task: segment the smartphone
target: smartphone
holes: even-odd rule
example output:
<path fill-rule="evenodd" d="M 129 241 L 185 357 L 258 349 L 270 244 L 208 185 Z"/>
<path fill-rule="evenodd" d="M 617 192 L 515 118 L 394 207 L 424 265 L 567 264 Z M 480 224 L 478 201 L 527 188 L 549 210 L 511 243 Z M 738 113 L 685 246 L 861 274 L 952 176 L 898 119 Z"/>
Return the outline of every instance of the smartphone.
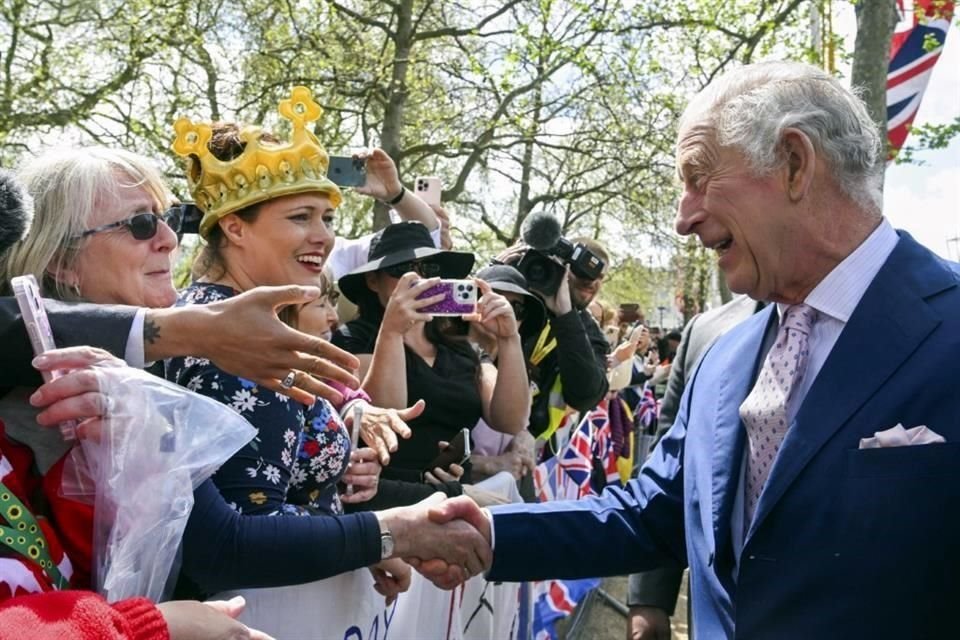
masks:
<path fill-rule="evenodd" d="M 440 301 L 419 309 L 418 311 L 436 316 L 460 316 L 475 313 L 477 304 L 477 290 L 476 283 L 472 280 L 446 279 L 427 289 L 417 296 L 417 300 L 427 298 L 443 293 L 444 298 Z"/>
<path fill-rule="evenodd" d="M 429 205 L 440 206 L 441 202 L 442 184 L 440 178 L 432 176 L 416 177 L 414 184 L 414 193 L 425 202 Z"/>
<path fill-rule="evenodd" d="M 38 283 L 32 274 L 12 278 L 11 283 L 35 356 L 38 356 L 48 351 L 57 349 L 46 312 L 41 299 Z M 75 439 L 75 435 L 77 423 L 73 421 L 68 421 L 60 424 L 61 434 L 68 440 Z M 45 382 L 49 382 L 61 376 L 61 371 L 43 371 L 42 375 Z"/>
<path fill-rule="evenodd" d="M 470 429 L 464 428 L 451 440 L 447 447 L 442 450 L 438 456 L 434 458 L 424 470 L 424 472 L 431 472 L 438 467 L 445 470 L 452 464 L 456 464 L 463 465 L 469 458 L 471 454 L 470 435 Z"/>
<path fill-rule="evenodd" d="M 363 186 L 366 182 L 366 169 L 365 160 L 357 157 L 347 156 L 329 156 L 328 178 L 335 184 L 342 187 L 352 187 Z"/>

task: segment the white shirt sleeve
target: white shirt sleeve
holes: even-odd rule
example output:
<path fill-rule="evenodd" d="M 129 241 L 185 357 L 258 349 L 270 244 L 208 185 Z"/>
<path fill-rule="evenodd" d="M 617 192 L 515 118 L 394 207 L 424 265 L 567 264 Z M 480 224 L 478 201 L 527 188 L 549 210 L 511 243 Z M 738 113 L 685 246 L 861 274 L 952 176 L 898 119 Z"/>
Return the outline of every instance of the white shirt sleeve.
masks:
<path fill-rule="evenodd" d="M 326 264 L 330 269 L 335 281 L 359 267 L 368 262 L 370 245 L 374 234 L 370 233 L 355 239 L 348 239 L 337 236 L 333 248 L 327 260 Z M 438 227 L 429 233 L 436 248 L 441 248 L 441 224 L 438 219 Z"/>
<path fill-rule="evenodd" d="M 355 239 L 348 239 L 337 237 L 330 255 L 326 263 L 329 267 L 335 281 L 368 261 L 369 250 L 373 234 L 368 234 Z"/>
<path fill-rule="evenodd" d="M 143 332 L 146 309 L 140 308 L 135 314 L 127 341 L 125 350 L 124 359 L 128 365 L 135 368 L 142 369 L 146 367 L 144 349 Z"/>

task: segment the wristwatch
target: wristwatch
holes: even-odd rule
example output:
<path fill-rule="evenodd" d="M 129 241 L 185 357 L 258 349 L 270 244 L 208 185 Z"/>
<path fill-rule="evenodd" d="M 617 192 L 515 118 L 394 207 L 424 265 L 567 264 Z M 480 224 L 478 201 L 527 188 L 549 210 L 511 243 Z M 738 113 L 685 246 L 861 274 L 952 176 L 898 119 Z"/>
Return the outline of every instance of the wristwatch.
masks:
<path fill-rule="evenodd" d="M 380 530 L 381 554 L 381 560 L 385 560 L 393 556 L 395 545 L 393 536 L 386 523 L 382 520 L 378 519 Z"/>

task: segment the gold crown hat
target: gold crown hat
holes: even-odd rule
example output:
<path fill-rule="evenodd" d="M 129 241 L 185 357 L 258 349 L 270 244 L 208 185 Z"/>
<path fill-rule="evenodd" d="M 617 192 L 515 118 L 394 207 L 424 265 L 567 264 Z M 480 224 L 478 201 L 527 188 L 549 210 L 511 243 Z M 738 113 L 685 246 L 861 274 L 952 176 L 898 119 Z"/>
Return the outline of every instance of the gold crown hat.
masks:
<path fill-rule="evenodd" d="M 342 199 L 341 191 L 327 176 L 329 161 L 327 152 L 306 125 L 319 119 L 323 111 L 306 87 L 298 86 L 293 88 L 289 99 L 283 100 L 278 105 L 279 114 L 292 123 L 293 129 L 289 143 L 283 145 L 260 140 L 261 127 L 248 125 L 242 128 L 238 136 L 246 144 L 243 152 L 233 160 L 221 161 L 207 148 L 213 132 L 210 124 L 193 122 L 184 116 L 175 121 L 176 138 L 172 147 L 177 154 L 186 158 L 186 172 L 189 190 L 203 214 L 199 230 L 201 237 L 206 238 L 213 227 L 223 216 L 257 203 L 281 196 L 313 191 L 325 192 L 334 208 L 338 207 Z"/>

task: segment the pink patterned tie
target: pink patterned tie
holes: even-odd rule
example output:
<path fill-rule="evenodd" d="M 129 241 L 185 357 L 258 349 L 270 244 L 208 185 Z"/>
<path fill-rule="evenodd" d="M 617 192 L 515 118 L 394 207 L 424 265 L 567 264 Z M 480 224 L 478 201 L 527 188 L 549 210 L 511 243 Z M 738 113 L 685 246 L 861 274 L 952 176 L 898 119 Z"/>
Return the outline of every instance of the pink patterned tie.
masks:
<path fill-rule="evenodd" d="M 747 431 L 749 452 L 745 488 L 745 530 L 749 528 L 761 493 L 789 425 L 786 408 L 792 392 L 800 384 L 806 368 L 809 353 L 808 335 L 817 314 L 816 310 L 804 304 L 798 304 L 786 308 L 774 343 L 767 355 L 754 387 L 741 406 L 739 412 Z"/>

